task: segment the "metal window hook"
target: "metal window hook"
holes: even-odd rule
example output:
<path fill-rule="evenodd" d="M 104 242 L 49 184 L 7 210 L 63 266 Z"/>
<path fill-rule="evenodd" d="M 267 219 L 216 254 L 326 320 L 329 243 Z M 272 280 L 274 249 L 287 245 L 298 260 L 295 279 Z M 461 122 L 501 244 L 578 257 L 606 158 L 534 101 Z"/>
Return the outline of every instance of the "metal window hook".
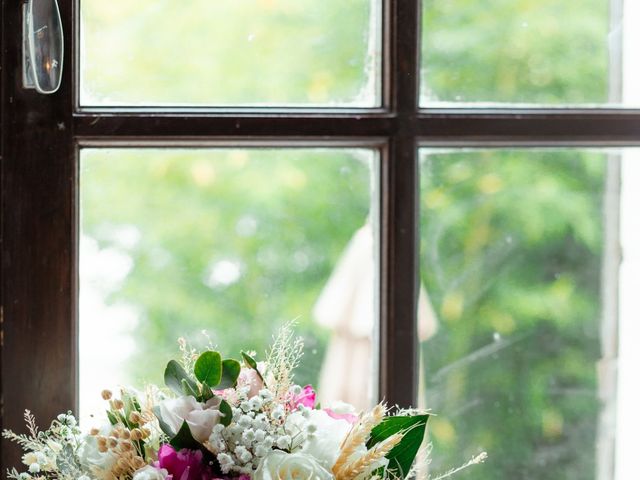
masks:
<path fill-rule="evenodd" d="M 57 0 L 27 0 L 23 6 L 23 87 L 29 89 L 34 89 L 42 94 L 51 94 L 57 91 L 61 84 L 63 64 L 64 43 L 62 23 Z"/>

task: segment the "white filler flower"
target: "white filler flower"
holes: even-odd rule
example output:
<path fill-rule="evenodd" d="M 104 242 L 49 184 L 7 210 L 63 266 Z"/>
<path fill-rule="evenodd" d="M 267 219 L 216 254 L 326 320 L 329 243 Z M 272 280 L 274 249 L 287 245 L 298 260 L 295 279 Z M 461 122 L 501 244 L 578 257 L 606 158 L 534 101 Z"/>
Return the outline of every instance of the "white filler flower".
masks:
<path fill-rule="evenodd" d="M 294 453 L 290 454 L 282 451 L 273 450 L 262 460 L 254 475 L 254 480 L 330 480 L 334 477 L 316 461 L 312 456 L 302 453 Z"/>

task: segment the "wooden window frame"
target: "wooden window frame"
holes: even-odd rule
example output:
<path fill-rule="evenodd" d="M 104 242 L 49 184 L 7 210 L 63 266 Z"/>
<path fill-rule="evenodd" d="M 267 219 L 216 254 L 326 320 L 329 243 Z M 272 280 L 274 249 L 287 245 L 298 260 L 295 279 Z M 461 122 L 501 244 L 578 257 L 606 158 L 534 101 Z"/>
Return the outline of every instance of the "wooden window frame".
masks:
<path fill-rule="evenodd" d="M 390 403 L 405 406 L 415 403 L 417 395 L 418 355 L 416 316 L 418 285 L 418 147 L 505 146 L 640 146 L 640 109 L 563 109 L 475 108 L 419 109 L 420 0 L 383 0 L 383 75 L 382 108 L 366 109 L 240 108 L 79 108 L 78 29 L 79 0 L 58 0 L 66 34 L 63 85 L 55 95 L 43 96 L 21 87 L 21 1 L 1 0 L 1 113 L 2 138 L 0 154 L 1 214 L 0 356 L 2 428 L 22 429 L 22 410 L 29 407 L 44 423 L 60 411 L 76 410 L 78 374 L 77 358 L 78 222 L 78 153 L 81 146 L 279 145 L 284 144 L 366 146 L 380 150 L 380 369 L 379 395 Z M 0 470 L 17 463 L 18 450 L 2 442 Z"/>

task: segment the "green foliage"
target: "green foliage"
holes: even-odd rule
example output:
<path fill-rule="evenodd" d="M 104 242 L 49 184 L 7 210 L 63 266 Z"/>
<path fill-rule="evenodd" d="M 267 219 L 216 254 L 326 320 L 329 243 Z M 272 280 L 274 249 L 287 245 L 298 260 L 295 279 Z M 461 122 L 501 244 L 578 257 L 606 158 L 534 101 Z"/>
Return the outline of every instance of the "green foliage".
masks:
<path fill-rule="evenodd" d="M 262 382 L 265 383 L 265 381 L 261 373 L 258 368 L 256 360 L 251 356 L 245 352 L 241 352 L 244 361 L 247 366 L 255 371 Z"/>
<path fill-rule="evenodd" d="M 393 448 L 385 457 L 390 460 L 387 469 L 390 478 L 404 479 L 409 473 L 418 452 L 424 440 L 426 427 L 429 415 L 425 415 L 405 416 L 400 415 L 386 417 L 380 424 L 373 428 L 367 446 L 368 449 L 397 433 L 404 432 L 404 435 L 400 443 Z"/>
<path fill-rule="evenodd" d="M 241 370 L 241 366 L 239 362 L 235 360 L 231 359 L 225 359 L 222 363 L 222 377 L 218 387 L 220 389 L 235 387 Z"/>
<path fill-rule="evenodd" d="M 423 345 L 427 405 L 439 414 L 430 422 L 434 470 L 443 470 L 482 449 L 489 451 L 491 460 L 471 474 L 473 478 L 517 478 L 525 467 L 529 478 L 594 478 L 594 447 L 598 410 L 596 364 L 599 359 L 600 275 L 603 235 L 602 205 L 606 165 L 610 158 L 606 153 L 569 150 L 494 150 L 488 151 L 434 152 L 422 158 L 422 277 L 440 322 L 438 334 Z M 544 452 L 553 453 L 543 466 L 538 462 Z"/>
<path fill-rule="evenodd" d="M 185 420 L 181 426 L 181 427 L 175 436 L 171 437 L 169 444 L 177 450 L 184 449 L 196 450 L 200 450 L 203 448 L 198 441 L 193 438 L 190 428 Z"/>
<path fill-rule="evenodd" d="M 584 0 L 579 5 L 558 0 L 493 0 L 482 2 L 467 0 L 430 0 L 424 2 L 423 30 L 424 34 L 422 87 L 423 101 L 468 102 L 501 102 L 563 104 L 607 102 L 609 50 L 608 2 L 601 0 Z"/>
<path fill-rule="evenodd" d="M 194 367 L 194 373 L 197 379 L 202 383 L 212 388 L 216 387 L 220 382 L 222 378 L 222 372 L 223 368 L 222 359 L 220 353 L 213 351 L 206 351 L 199 355 Z"/>
<path fill-rule="evenodd" d="M 164 379 L 167 386 L 180 396 L 189 394 L 201 402 L 205 402 L 215 397 L 214 388 L 219 390 L 233 387 L 237 384 L 237 380 L 241 370 L 240 362 L 232 359 L 223 360 L 219 352 L 208 350 L 199 354 L 193 366 L 193 375 L 197 381 L 193 380 L 188 372 L 175 360 L 169 361 L 165 370 Z M 166 433 L 171 436 L 165 428 L 161 426 Z M 226 407 L 231 408 L 223 400 Z"/>
<path fill-rule="evenodd" d="M 84 80 L 83 98 L 101 103 L 145 105 L 154 103 L 264 105 L 268 103 L 315 104 L 344 102 L 372 106 L 373 92 L 364 73 L 372 72 L 373 46 L 367 41 L 371 0 L 242 0 L 191 0 L 188 8 L 176 1 L 139 0 L 134 3 L 124 0 L 83 0 L 82 11 L 83 24 Z"/>
<path fill-rule="evenodd" d="M 222 425 L 229 426 L 233 418 L 233 413 L 230 405 L 223 399 L 220 404 L 219 409 L 222 415 L 220 422 Z"/>
<path fill-rule="evenodd" d="M 197 397 L 198 387 L 181 365 L 176 360 L 170 360 L 165 368 L 164 377 L 164 384 L 179 395 L 190 394 L 195 393 Z"/>
<path fill-rule="evenodd" d="M 176 432 L 162 419 L 161 412 L 160 408 L 157 406 L 153 406 L 153 411 L 158 421 L 159 426 L 162 431 L 167 437 L 172 438 L 176 435 Z"/>

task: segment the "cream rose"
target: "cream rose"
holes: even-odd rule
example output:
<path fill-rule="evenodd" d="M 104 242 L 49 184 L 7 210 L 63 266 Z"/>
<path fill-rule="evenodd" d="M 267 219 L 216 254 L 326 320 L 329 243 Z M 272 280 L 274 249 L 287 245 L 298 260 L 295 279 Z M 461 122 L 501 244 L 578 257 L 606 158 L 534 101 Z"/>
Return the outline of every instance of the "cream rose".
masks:
<path fill-rule="evenodd" d="M 149 465 L 148 465 L 134 472 L 132 480 L 164 480 L 168 476 L 168 472 L 166 469 L 162 469 Z"/>
<path fill-rule="evenodd" d="M 262 459 L 254 475 L 254 480 L 330 480 L 333 478 L 332 474 L 320 465 L 312 456 L 302 453 L 288 453 L 281 451 L 273 450 Z"/>
<path fill-rule="evenodd" d="M 352 426 L 348 421 L 340 419 L 335 419 L 329 416 L 325 411 L 317 410 L 311 410 L 309 414 L 308 418 L 303 418 L 299 413 L 295 413 L 289 416 L 292 422 L 299 421 L 298 430 L 302 430 L 305 424 L 313 424 L 316 428 L 315 433 L 306 440 L 302 446 L 301 452 L 312 456 L 317 459 L 321 466 L 328 470 L 332 468 L 339 456 L 340 452 L 340 445 L 350 430 Z M 291 432 L 295 432 L 296 428 L 292 424 Z"/>
<path fill-rule="evenodd" d="M 99 451 L 97 440 L 97 436 L 90 435 L 86 435 L 81 443 L 79 455 L 82 465 L 88 468 L 97 467 L 102 470 L 110 470 L 117 460 L 117 459 L 114 453 L 110 451 L 104 453 Z M 109 436 L 112 429 L 111 424 L 104 424 L 99 430 L 100 435 Z"/>
<path fill-rule="evenodd" d="M 214 397 L 205 404 L 200 403 L 193 396 L 186 396 L 173 399 L 169 399 L 160 403 L 159 407 L 161 419 L 177 433 L 181 427 L 184 421 L 186 421 L 190 429 L 193 438 L 199 442 L 203 443 L 208 440 L 214 427 L 219 421 L 221 414 L 218 408 L 220 400 Z"/>

